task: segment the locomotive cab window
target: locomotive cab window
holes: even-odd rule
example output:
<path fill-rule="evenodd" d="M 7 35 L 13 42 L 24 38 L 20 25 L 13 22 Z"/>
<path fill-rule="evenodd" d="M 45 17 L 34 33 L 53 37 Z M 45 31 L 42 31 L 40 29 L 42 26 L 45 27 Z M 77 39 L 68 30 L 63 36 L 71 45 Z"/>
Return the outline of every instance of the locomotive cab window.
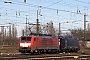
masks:
<path fill-rule="evenodd" d="M 21 40 L 24 41 L 31 41 L 31 37 L 22 37 Z"/>

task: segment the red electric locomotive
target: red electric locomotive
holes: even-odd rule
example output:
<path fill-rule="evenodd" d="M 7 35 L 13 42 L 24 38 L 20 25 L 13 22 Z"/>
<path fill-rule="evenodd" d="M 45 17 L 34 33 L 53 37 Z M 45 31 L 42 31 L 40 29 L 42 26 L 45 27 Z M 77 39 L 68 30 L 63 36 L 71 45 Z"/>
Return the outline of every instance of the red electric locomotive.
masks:
<path fill-rule="evenodd" d="M 47 36 L 37 36 L 31 35 L 33 36 L 22 36 L 20 37 L 19 48 L 19 52 L 24 53 L 40 53 L 38 54 L 45 53 L 58 53 L 59 51 L 59 42 L 57 37 Z"/>

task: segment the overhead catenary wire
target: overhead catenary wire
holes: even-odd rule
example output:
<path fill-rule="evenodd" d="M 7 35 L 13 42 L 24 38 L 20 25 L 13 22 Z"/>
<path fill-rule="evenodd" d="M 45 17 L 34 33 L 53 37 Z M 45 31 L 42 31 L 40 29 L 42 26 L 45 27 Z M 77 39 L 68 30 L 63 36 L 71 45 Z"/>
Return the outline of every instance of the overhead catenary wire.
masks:
<path fill-rule="evenodd" d="M 41 6 L 41 8 L 44 9 L 55 10 L 56 10 L 64 12 L 74 13 L 77 14 L 77 12 L 67 11 L 68 10 L 63 10 L 52 8 Z M 40 7 L 39 5 L 30 4 L 26 3 L 24 6 L 26 6 L 37 7 L 37 8 Z M 13 2 L 12 4 L 15 4 L 22 5 L 24 4 L 18 3 Z M 83 12 L 82 15 L 84 14 Z M 4 2 L 3 0 L 2 2 Z"/>
<path fill-rule="evenodd" d="M 59 10 L 60 9 L 48 8 L 48 7 L 43 7 L 43 6 L 41 6 L 43 9 L 58 10 L 58 11 L 63 11 L 63 12 L 70 12 L 70 13 L 74 13 L 77 14 L 77 12 L 67 11 L 66 10 Z M 24 6 L 31 6 L 31 7 L 41 7 L 39 5 L 30 4 L 26 3 L 27 5 Z M 84 13 L 78 13 L 78 14 L 82 14 L 83 15 Z M 17 3 L 13 3 L 13 4 L 17 4 Z M 21 3 L 20 5 L 22 5 Z M 4 2 L 4 1 L 3 1 Z M 19 3 L 18 3 L 19 4 Z"/>
<path fill-rule="evenodd" d="M 62 1 L 63 0 L 59 0 L 61 1 L 58 1 L 47 6 L 45 7 L 48 7 L 56 4 Z"/>
<path fill-rule="evenodd" d="M 72 12 L 70 11 L 65 11 L 68 12 Z M 64 11 L 66 10 L 61 10 Z M 75 11 L 74 13 L 76 13 Z M 43 14 L 43 16 L 44 16 L 44 15 Z"/>
<path fill-rule="evenodd" d="M 90 4 L 89 2 L 79 1 L 81 0 L 75 0 L 75 1 L 86 4 Z"/>
<path fill-rule="evenodd" d="M 43 15 L 42 13 L 42 16 L 50 17 L 54 17 L 53 16 Z M 15 15 L 13 16 L 7 16 L 10 17 L 15 17 Z M 26 11 L 19 11 L 22 12 L 28 12 Z M 29 13 L 32 14 L 37 14 L 35 13 Z M 19 18 L 24 18 L 22 17 L 16 17 Z M 67 19 L 65 18 L 59 18 L 62 19 Z M 18 11 L 14 11 L 12 12 L 16 12 Z M 62 15 L 57 15 L 60 16 Z M 7 11 L 9 11 L 8 9 Z M 54 18 L 56 18 L 55 16 Z M 68 18 L 68 20 L 69 20 L 69 19 Z"/>
<path fill-rule="evenodd" d="M 55 9 L 46 7 L 40 6 L 44 9 L 45 7 L 46 9 L 55 10 L 66 12 L 75 13 L 77 14 L 77 12 L 68 11 L 64 10 Z M 40 7 L 37 5 L 30 4 L 33 6 L 37 6 Z M 28 6 L 30 5 L 25 5 Z M 16 2 L 16 4 L 17 4 L 17 3 Z M 27 3 L 26 2 L 26 4 L 27 4 Z"/>
<path fill-rule="evenodd" d="M 42 6 L 31 4 L 29 5 L 36 6 L 48 9 L 53 10 L 57 10 L 65 12 L 76 13 L 77 15 L 77 12 L 75 12 L 63 10 L 51 8 Z M 66 4 L 66 5 L 67 6 L 68 5 L 69 6 L 71 7 L 71 5 L 66 3 L 65 1 L 64 4 Z M 63 0 L 56 2 L 57 3 L 61 2 Z M 72 6 L 72 8 L 73 7 L 75 6 Z M 83 12 L 82 14 L 84 14 Z M 28 4 L 28 3 L 27 2 L 27 4 Z M 55 4 L 55 3 L 54 2 L 54 4 Z M 51 5 L 52 5 L 52 4 L 51 3 Z M 81 14 L 81 13 L 80 12 L 80 14 Z"/>
<path fill-rule="evenodd" d="M 62 10 L 51 8 L 40 6 L 42 7 L 41 8 L 45 9 L 56 10 L 64 12 L 68 12 L 77 14 L 77 12 L 68 11 L 64 10 Z M 34 5 L 34 7 L 40 7 L 39 5 Z M 28 6 L 30 5 L 26 5 L 24 6 Z M 14 3 L 17 4 L 18 4 L 18 3 Z M 33 6 L 32 3 L 31 5 Z M 79 12 L 78 14 L 80 14 Z M 12 2 L 12 4 L 13 4 L 13 3 Z M 26 2 L 26 4 L 27 4 L 27 3 Z M 22 5 L 23 4 L 21 4 L 21 5 Z M 83 15 L 83 14 L 82 13 L 82 15 Z M 20 4 L 19 4 L 19 5 L 20 5 Z"/>
<path fill-rule="evenodd" d="M 39 7 L 41 7 L 41 9 L 55 10 L 54 11 L 57 11 L 58 10 L 58 14 L 59 12 L 67 12 L 68 13 L 80 14 L 80 15 L 83 15 L 84 13 L 78 13 L 75 11 L 73 12 L 73 11 L 69 11 L 65 9 L 59 9 L 59 8 L 57 9 L 57 8 L 52 8 L 50 7 L 52 4 L 49 5 L 47 6 L 36 5 L 36 4 L 29 4 L 29 3 L 25 3 L 25 4 L 24 3 L 12 2 L 12 4 L 15 4 L 15 5 L 28 6 L 28 7 L 33 7 L 36 8 L 34 12 L 36 11 L 37 8 Z M 25 14 L 25 12 L 27 12 L 28 13 L 28 11 L 20 11 L 20 10 L 15 10 L 15 13 L 16 11 L 20 11 L 20 14 L 21 12 L 24 14 Z M 45 17 L 50 17 L 42 14 L 42 16 L 45 16 Z M 71 5 L 68 5 L 68 3 L 66 3 L 66 5 L 71 6 Z M 50 16 L 54 18 L 53 16 Z M 56 2 L 57 5 L 57 2 Z M 9 17 L 9 16 L 6 16 Z M 11 16 L 12 17 L 12 16 Z M 18 18 L 18 17 L 17 17 Z M 55 17 L 56 18 L 56 17 Z"/>

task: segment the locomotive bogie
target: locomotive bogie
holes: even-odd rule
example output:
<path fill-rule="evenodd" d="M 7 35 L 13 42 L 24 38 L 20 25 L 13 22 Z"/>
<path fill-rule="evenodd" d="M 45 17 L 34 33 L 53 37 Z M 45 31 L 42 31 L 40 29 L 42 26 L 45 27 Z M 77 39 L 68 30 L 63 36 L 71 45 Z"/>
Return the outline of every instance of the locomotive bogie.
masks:
<path fill-rule="evenodd" d="M 31 49 L 29 48 L 19 48 L 19 52 L 27 53 L 31 51 Z"/>
<path fill-rule="evenodd" d="M 56 53 L 54 54 L 59 53 L 59 50 L 55 49 L 43 49 L 31 50 L 28 48 L 23 48 L 25 49 L 21 48 L 20 47 L 19 52 L 24 53 L 30 53 L 35 54 L 36 53 L 41 54 L 45 53 L 43 54 L 54 53 Z"/>

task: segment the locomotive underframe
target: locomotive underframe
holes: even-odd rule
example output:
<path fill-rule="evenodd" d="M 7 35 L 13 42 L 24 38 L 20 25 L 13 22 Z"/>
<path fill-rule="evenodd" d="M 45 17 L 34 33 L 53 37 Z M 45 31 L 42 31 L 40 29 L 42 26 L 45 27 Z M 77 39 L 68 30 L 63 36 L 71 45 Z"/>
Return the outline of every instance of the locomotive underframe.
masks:
<path fill-rule="evenodd" d="M 38 54 L 47 53 L 59 53 L 59 48 L 57 47 L 38 47 L 33 50 L 29 49 L 31 48 L 23 47 L 25 48 L 19 48 L 19 52 L 24 53 L 40 53 Z"/>

